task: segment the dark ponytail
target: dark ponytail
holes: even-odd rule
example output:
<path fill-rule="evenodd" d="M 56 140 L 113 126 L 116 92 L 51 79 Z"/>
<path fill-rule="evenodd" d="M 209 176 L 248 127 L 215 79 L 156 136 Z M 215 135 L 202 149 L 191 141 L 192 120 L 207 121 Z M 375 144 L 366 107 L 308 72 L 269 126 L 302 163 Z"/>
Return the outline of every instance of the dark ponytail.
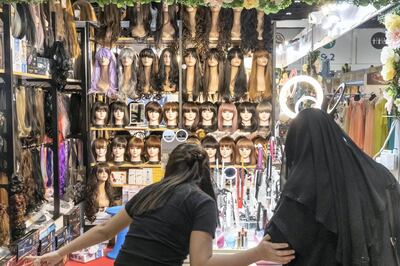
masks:
<path fill-rule="evenodd" d="M 140 215 L 154 210 L 164 206 L 175 190 L 175 189 L 184 184 L 189 183 L 197 186 L 215 200 L 215 195 L 212 186 L 211 181 L 208 155 L 200 146 L 192 144 L 185 143 L 177 146 L 170 155 L 166 168 L 164 179 L 157 183 L 150 185 L 148 188 L 141 191 L 136 195 L 136 199 L 131 208 L 130 211 L 133 215 Z"/>

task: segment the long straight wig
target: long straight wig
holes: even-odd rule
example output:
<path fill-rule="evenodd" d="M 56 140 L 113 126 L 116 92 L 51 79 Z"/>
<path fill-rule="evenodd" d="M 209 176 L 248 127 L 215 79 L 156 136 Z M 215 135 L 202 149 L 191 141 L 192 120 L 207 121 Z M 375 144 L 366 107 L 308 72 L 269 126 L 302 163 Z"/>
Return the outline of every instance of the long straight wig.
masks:
<path fill-rule="evenodd" d="M 74 18 L 74 14 L 71 2 L 71 0 L 66 0 L 66 8 L 64 12 L 64 16 L 66 32 L 66 42 L 71 58 L 76 58 L 80 55 L 81 51 L 80 49 L 80 45 L 78 41 L 78 37 Z"/>
<path fill-rule="evenodd" d="M 227 59 L 225 63 L 224 78 L 224 84 L 220 91 L 220 95 L 227 101 L 232 99 L 237 100 L 243 97 L 247 91 L 247 77 L 244 65 L 244 57 L 243 53 L 241 49 L 237 47 L 234 47 L 229 50 L 227 55 Z M 232 96 L 230 91 L 231 81 L 231 71 L 232 67 L 231 64 L 231 60 L 236 57 L 237 57 L 241 60 L 241 64 L 235 77 L 234 78 L 234 91 L 233 89 L 234 94 Z"/>
<path fill-rule="evenodd" d="M 255 102 L 259 98 L 263 99 L 267 99 L 267 100 L 271 98 L 272 90 L 272 74 L 273 68 L 272 66 L 271 55 L 267 50 L 262 49 L 260 50 L 256 50 L 253 55 L 252 67 L 248 85 L 249 91 L 249 99 Z M 264 78 L 265 86 L 264 93 L 260 96 L 258 92 L 257 79 L 257 67 L 258 69 L 257 60 L 259 57 L 267 57 L 268 61 L 267 65 L 264 70 Z"/>
<path fill-rule="evenodd" d="M 117 64 L 116 59 L 113 53 L 110 49 L 106 48 L 101 48 L 96 52 L 95 59 L 95 65 L 92 74 L 91 88 L 89 92 L 90 93 L 95 93 L 99 92 L 97 85 L 100 80 L 100 76 L 101 68 L 100 61 L 103 57 L 108 59 L 110 62 L 108 66 L 108 70 L 109 86 L 106 92 L 105 92 L 108 96 L 112 96 L 116 92 L 117 88 Z"/>
<path fill-rule="evenodd" d="M 193 80 L 194 80 L 192 95 L 193 93 L 193 100 L 196 100 L 199 96 L 202 90 L 202 85 L 203 87 L 201 75 L 200 59 L 198 54 L 196 48 L 190 48 L 185 50 L 184 54 L 184 58 L 188 56 L 189 54 L 196 58 L 196 63 L 194 71 L 194 76 Z M 183 96 L 184 100 L 188 100 L 187 81 L 187 69 L 186 67 L 183 71 L 182 81 L 183 87 Z"/>
<path fill-rule="evenodd" d="M 217 93 L 223 90 L 224 82 L 224 57 L 223 52 L 219 50 L 216 48 L 212 48 L 207 52 L 207 55 L 206 59 L 204 63 L 204 67 L 203 90 L 203 95 L 204 99 L 208 99 L 210 89 L 209 87 L 211 79 L 211 71 L 208 62 L 209 59 L 214 59 L 218 61 L 217 71 L 218 75 L 218 87 L 216 91 L 216 93 Z"/>
<path fill-rule="evenodd" d="M 157 84 L 158 62 L 158 58 L 153 49 L 149 48 L 145 48 L 139 53 L 138 72 L 138 82 L 137 89 L 139 94 L 143 94 L 146 83 L 149 83 L 150 87 L 150 91 L 148 92 L 152 93 L 157 91 Z M 149 80 L 146 80 L 145 69 L 141 59 L 145 57 L 152 58 L 153 60 L 151 67 Z"/>
<path fill-rule="evenodd" d="M 134 99 L 139 96 L 136 91 L 137 81 L 138 59 L 138 55 L 132 48 L 124 47 L 120 52 L 118 58 L 118 89 L 119 87 L 118 93 L 123 101 L 128 97 Z M 132 60 L 131 71 L 131 75 L 129 80 L 127 84 L 124 83 L 124 67 L 122 62 L 125 58 L 129 58 Z"/>
<path fill-rule="evenodd" d="M 129 212 L 135 215 L 141 215 L 158 209 L 163 207 L 171 196 L 184 184 L 192 184 L 194 192 L 198 187 L 205 193 L 215 200 L 216 199 L 212 185 L 209 165 L 207 153 L 198 145 L 185 143 L 177 146 L 172 152 L 169 157 L 166 167 L 164 178 L 159 182 L 151 185 L 142 190 L 135 196 L 135 200 Z M 216 213 L 208 215 L 218 215 Z"/>
<path fill-rule="evenodd" d="M 133 29 L 133 28 L 138 26 L 140 22 L 142 23 L 146 33 L 145 38 L 150 33 L 151 16 L 149 4 L 135 3 L 136 4 L 132 7 L 127 7 L 127 17 L 130 22 L 130 32 L 131 34 Z M 136 37 L 138 36 L 133 36 L 132 33 L 132 37 Z M 139 13 L 138 11 L 139 8 Z"/>

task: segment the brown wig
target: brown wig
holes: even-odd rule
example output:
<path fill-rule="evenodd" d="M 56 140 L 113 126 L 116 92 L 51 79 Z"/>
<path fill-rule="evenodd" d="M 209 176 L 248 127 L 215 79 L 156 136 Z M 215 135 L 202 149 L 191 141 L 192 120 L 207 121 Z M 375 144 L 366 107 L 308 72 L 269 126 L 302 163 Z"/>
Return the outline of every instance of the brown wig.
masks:
<path fill-rule="evenodd" d="M 160 104 L 159 103 L 155 101 L 150 101 L 152 102 L 148 102 L 145 107 L 145 116 L 147 121 L 149 122 L 150 120 L 148 113 L 151 112 L 155 112 L 159 113 L 159 116 L 158 123 L 161 123 L 163 116 L 162 108 Z"/>
<path fill-rule="evenodd" d="M 141 24 L 142 22 L 146 33 L 145 37 L 149 34 L 150 30 L 151 16 L 149 4 L 135 3 L 136 4 L 132 7 L 128 7 L 127 10 L 127 18 L 129 19 L 130 23 L 130 32 L 132 33 L 133 28 L 138 26 L 140 22 Z M 139 12 L 138 13 L 138 8 L 140 8 Z M 137 36 L 133 36 L 131 37 L 135 37 Z"/>
<path fill-rule="evenodd" d="M 98 187 L 100 183 L 97 177 L 98 173 L 105 172 L 108 174 L 108 178 L 105 182 L 105 191 L 111 206 L 115 205 L 114 204 L 114 193 L 113 188 L 111 182 L 111 169 L 107 163 L 98 163 L 92 170 L 91 174 L 86 185 L 86 192 L 87 198 L 85 206 L 85 214 L 87 218 L 90 222 L 94 222 L 96 218 L 96 214 L 98 213 L 99 209 L 99 205 L 98 198 L 99 194 Z"/>
<path fill-rule="evenodd" d="M 171 48 L 165 48 L 162 52 L 160 56 L 160 62 L 158 72 L 158 76 L 157 80 L 158 84 L 158 90 L 160 91 L 162 90 L 164 85 L 166 85 L 168 81 L 170 85 L 170 88 L 175 87 L 175 92 L 178 88 L 179 84 L 179 68 L 177 58 L 175 52 L 175 50 Z M 164 56 L 166 53 L 170 53 L 171 60 L 170 65 L 170 71 L 168 75 L 168 80 L 167 79 L 167 75 L 166 66 L 164 60 Z"/>
<path fill-rule="evenodd" d="M 252 140 L 254 144 L 255 149 L 255 153 L 257 157 L 257 161 L 258 159 L 258 145 L 261 145 L 263 149 L 263 162 L 265 163 L 267 160 L 267 152 L 265 152 L 268 148 L 268 139 L 261 136 L 257 136 L 252 139 Z"/>
<path fill-rule="evenodd" d="M 26 92 L 25 87 L 20 86 L 15 89 L 16 101 L 17 124 L 18 132 L 18 136 L 21 137 L 28 137 L 31 131 L 31 127 L 27 124 L 26 117 L 27 110 L 26 109 L 26 101 L 27 103 L 26 96 Z"/>
<path fill-rule="evenodd" d="M 127 158 L 131 161 L 130 149 L 136 148 L 140 148 L 142 152 L 141 153 L 141 162 L 143 162 L 143 158 L 145 153 L 145 144 L 143 139 L 141 138 L 136 137 L 132 137 L 129 141 L 128 143 L 128 147 L 126 152 Z"/>
<path fill-rule="evenodd" d="M 92 105 L 91 114 L 91 121 L 92 125 L 96 125 L 96 115 L 95 113 L 100 110 L 104 110 L 107 114 L 105 120 L 105 125 L 107 124 L 109 113 L 109 106 L 104 102 L 97 101 Z"/>
<path fill-rule="evenodd" d="M 182 6 L 181 7 L 181 11 L 183 14 L 183 39 L 185 43 L 193 41 L 195 38 L 191 37 L 193 36 L 193 33 L 191 31 L 191 25 L 189 11 L 188 13 L 187 8 L 191 6 Z M 197 13 L 197 8 L 194 6 L 193 5 L 194 10 L 193 12 Z M 195 16 L 196 18 L 196 13 Z"/>
<path fill-rule="evenodd" d="M 39 143 L 42 143 L 46 133 L 45 130 L 45 124 L 44 103 L 44 92 L 42 89 L 38 88 L 34 90 L 34 103 L 33 108 L 36 119 L 35 118 L 37 126 L 39 135 Z"/>
<path fill-rule="evenodd" d="M 186 143 L 188 143 L 193 144 L 201 146 L 201 142 L 198 136 L 196 135 L 191 135 L 187 138 Z"/>
<path fill-rule="evenodd" d="M 218 22 L 219 34 L 218 43 L 217 47 L 222 50 L 225 51 L 231 46 L 231 32 L 233 25 L 233 12 L 232 8 L 221 8 L 219 15 Z"/>
<path fill-rule="evenodd" d="M 219 149 L 221 150 L 221 148 L 226 147 L 227 147 L 231 148 L 232 152 L 231 157 L 231 163 L 233 164 L 235 163 L 236 153 L 235 142 L 231 137 L 227 136 L 225 137 L 223 137 L 219 142 Z M 219 150 L 219 154 L 221 154 L 221 151 L 220 152 Z"/>
<path fill-rule="evenodd" d="M 196 31 L 195 46 L 198 50 L 201 58 L 204 58 L 206 52 L 207 52 L 209 45 L 209 35 L 211 28 L 211 12 L 209 7 L 202 6 L 198 6 L 197 8 L 196 15 Z"/>
<path fill-rule="evenodd" d="M 71 0 L 66 0 L 66 8 L 64 12 L 65 27 L 66 35 L 66 42 L 71 58 L 77 58 L 80 54 L 81 53 L 75 24 L 73 8 L 72 7 Z"/>
<path fill-rule="evenodd" d="M 159 137 L 155 135 L 151 135 L 146 139 L 145 144 L 145 155 L 147 160 L 151 159 L 150 158 L 148 151 L 148 150 L 150 147 L 154 147 L 159 149 L 159 153 L 158 160 L 159 162 L 161 159 L 161 141 L 160 137 Z"/>
<path fill-rule="evenodd" d="M 167 121 L 166 112 L 170 110 L 178 113 L 177 116 L 177 124 L 179 124 L 179 103 L 177 102 L 166 102 L 163 107 L 163 117 L 166 125 L 167 123 Z"/>
<path fill-rule="evenodd" d="M 97 20 L 96 14 L 91 4 L 86 0 L 78 0 L 72 6 L 74 10 L 79 10 L 79 17 L 76 17 L 76 20 L 83 21 L 91 21 L 96 22 Z"/>
<path fill-rule="evenodd" d="M 35 206 L 34 197 L 35 199 L 35 183 L 33 173 L 33 169 L 32 154 L 30 150 L 23 150 L 21 153 L 21 159 L 20 163 L 21 175 L 23 177 L 24 181 L 25 193 L 24 193 L 26 204 L 27 202 L 27 212 L 29 212 L 33 210 Z"/>
<path fill-rule="evenodd" d="M 233 47 L 228 51 L 227 58 L 225 65 L 224 76 L 224 83 L 220 91 L 220 95 L 227 101 L 232 99 L 237 100 L 243 97 L 247 91 L 247 77 L 244 65 L 244 57 L 243 53 L 241 49 L 237 47 Z M 233 96 L 230 89 L 231 83 L 231 60 L 236 57 L 237 57 L 241 60 L 241 64 L 235 77 L 234 81 Z"/>
<path fill-rule="evenodd" d="M 265 50 L 256 50 L 253 55 L 252 67 L 248 85 L 249 91 L 249 99 L 253 101 L 260 99 L 270 99 L 272 95 L 272 70 L 273 72 L 271 54 Z M 266 66 L 265 65 L 264 75 L 265 87 L 264 91 L 262 95 L 259 94 L 257 86 L 257 66 L 258 68 L 257 59 L 261 57 L 265 57 L 269 60 Z"/>
<path fill-rule="evenodd" d="M 124 112 L 124 117 L 123 126 L 127 126 L 129 124 L 129 120 L 128 115 L 127 106 L 124 102 L 118 101 L 111 104 L 110 118 L 110 124 L 111 126 L 115 126 L 115 123 L 114 112 L 118 110 Z"/>
<path fill-rule="evenodd" d="M 205 127 L 203 124 L 202 112 L 207 111 L 209 111 L 213 113 L 212 123 L 211 127 L 207 127 L 207 130 L 205 131 L 211 132 L 217 130 L 218 123 L 218 115 L 217 106 L 211 102 L 207 101 L 202 103 L 201 103 L 199 112 L 200 114 L 200 120 L 199 127 L 204 129 Z"/>
<path fill-rule="evenodd" d="M 223 52 L 215 48 L 211 48 L 207 53 L 207 57 L 204 63 L 205 68 L 204 66 L 205 73 L 204 71 L 203 86 L 203 93 L 204 99 L 208 99 L 208 97 L 210 90 L 209 86 L 210 84 L 211 78 L 210 67 L 208 63 L 209 58 L 210 59 L 214 59 L 218 61 L 217 69 L 218 77 L 218 88 L 216 89 L 216 93 L 217 93 L 223 90 L 224 82 L 224 57 Z"/>
<path fill-rule="evenodd" d="M 153 3 L 157 9 L 158 10 L 157 15 L 157 29 L 154 33 L 154 39 L 156 43 L 156 44 L 160 44 L 164 25 L 164 16 L 163 5 L 167 5 L 167 1 L 162 1 L 159 3 Z M 177 22 L 178 18 L 177 9 L 175 4 L 170 4 L 172 5 L 168 5 L 168 15 L 169 21 L 173 28 L 174 28 L 174 32 L 173 39 L 177 39 L 179 34 L 179 30 Z"/>
<path fill-rule="evenodd" d="M 255 165 L 256 163 L 255 151 L 254 147 L 254 143 L 249 139 L 245 137 L 240 139 L 239 139 L 236 144 L 236 164 L 240 165 L 241 163 L 242 165 L 242 159 L 240 155 L 240 149 L 243 148 L 249 149 L 251 150 L 250 159 L 250 165 Z"/>
<path fill-rule="evenodd" d="M 232 133 L 236 131 L 238 126 L 237 123 L 238 115 L 236 107 L 233 103 L 223 103 L 219 106 L 218 113 L 218 129 L 221 131 L 226 131 L 226 130 L 223 126 L 223 122 L 222 113 L 226 111 L 231 112 L 233 113 L 232 124 L 232 126 L 230 130 L 228 130 Z"/>
<path fill-rule="evenodd" d="M 256 107 L 253 103 L 249 102 L 243 102 L 239 104 L 237 109 L 238 113 L 238 123 L 239 129 L 245 129 L 250 132 L 256 131 L 258 127 L 258 121 L 257 116 Z M 251 121 L 251 125 L 248 129 L 243 123 L 240 114 L 246 112 L 246 111 L 251 113 L 252 114 Z"/>
<path fill-rule="evenodd" d="M 194 102 L 188 102 L 184 103 L 182 108 L 183 120 L 182 126 L 187 130 L 192 132 L 197 130 L 199 121 L 199 109 L 198 105 Z M 188 129 L 185 125 L 186 118 L 185 120 L 184 114 L 190 112 L 194 112 L 196 115 L 196 117 L 191 127 L 189 128 Z"/>
<path fill-rule="evenodd" d="M 7 206 L 2 203 L 0 203 L 0 246 L 5 246 L 9 244 L 10 233 L 9 226 L 9 219 L 7 211 Z"/>
<path fill-rule="evenodd" d="M 56 32 L 55 40 L 57 41 L 61 41 L 65 39 L 66 34 L 65 30 L 66 30 L 65 24 L 64 17 L 63 15 L 58 15 L 60 16 L 55 16 Z M 64 11 L 62 7 L 60 2 L 56 1 L 49 1 L 49 3 L 50 11 L 56 13 L 54 14 L 64 14 Z"/>
<path fill-rule="evenodd" d="M 258 114 L 264 112 L 270 113 L 269 125 L 271 126 L 272 122 L 272 104 L 268 101 L 261 101 L 257 106 L 256 110 Z"/>
<path fill-rule="evenodd" d="M 92 154 L 95 159 L 96 160 L 97 160 L 96 155 L 96 149 L 105 148 L 106 150 L 107 151 L 108 145 L 108 140 L 104 138 L 97 138 L 99 139 L 95 139 L 92 144 Z M 106 151 L 106 155 L 107 153 Z"/>
<path fill-rule="evenodd" d="M 219 145 L 218 141 L 212 136 L 211 135 L 207 135 L 201 142 L 202 147 L 205 149 L 209 148 L 217 150 L 216 151 L 216 159 L 220 160 L 220 156 Z"/>
<path fill-rule="evenodd" d="M 207 153 L 198 145 L 188 144 L 184 143 L 177 146 L 171 153 L 166 166 L 164 178 L 159 182 L 148 186 L 145 190 L 141 190 L 135 197 L 134 203 L 128 213 L 133 213 L 134 216 L 138 215 L 142 215 L 149 212 L 163 207 L 172 195 L 179 190 L 181 186 L 187 184 L 192 186 L 194 191 L 199 188 L 213 199 L 216 199 L 211 181 L 210 172 Z M 217 213 L 213 213 L 209 215 L 217 215 Z"/>
<path fill-rule="evenodd" d="M 196 48 L 190 48 L 185 50 L 184 54 L 184 58 L 185 58 L 190 55 L 194 57 L 196 59 L 196 63 L 194 71 L 194 76 L 193 80 L 194 80 L 192 95 L 193 93 L 193 100 L 196 100 L 200 94 L 202 90 L 202 80 L 201 76 L 202 76 L 201 72 L 200 63 L 200 59 L 198 54 Z M 188 99 L 187 82 L 187 66 L 183 71 L 182 81 L 183 91 L 183 97 L 185 101 Z"/>
<path fill-rule="evenodd" d="M 138 80 L 137 89 L 139 94 L 143 94 L 144 93 L 144 89 L 147 83 L 150 85 L 150 93 L 154 92 L 158 89 L 157 84 L 158 62 L 158 58 L 153 49 L 149 48 L 144 48 L 139 54 L 139 59 L 138 66 L 139 64 L 138 73 Z M 151 68 L 149 80 L 146 80 L 145 69 L 141 59 L 145 57 L 152 58 L 153 60 Z"/>
<path fill-rule="evenodd" d="M 100 27 L 98 31 L 97 30 L 98 36 L 97 34 L 98 39 L 102 41 L 104 45 L 112 46 L 112 44 L 116 42 L 119 38 L 121 29 L 120 25 L 121 17 L 121 13 L 117 5 L 113 4 L 105 5 L 99 19 Z"/>

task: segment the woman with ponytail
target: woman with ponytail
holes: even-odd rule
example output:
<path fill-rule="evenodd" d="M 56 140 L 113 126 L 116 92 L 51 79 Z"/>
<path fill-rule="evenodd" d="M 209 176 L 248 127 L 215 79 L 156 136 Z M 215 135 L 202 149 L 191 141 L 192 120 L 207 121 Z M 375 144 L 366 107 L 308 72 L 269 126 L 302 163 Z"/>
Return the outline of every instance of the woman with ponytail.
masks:
<path fill-rule="evenodd" d="M 68 254 L 114 237 L 122 229 L 129 226 L 129 231 L 126 236 L 125 241 L 115 262 L 117 266 L 127 265 L 144 266 L 155 265 L 180 266 L 190 253 L 191 265 L 198 266 L 230 265 L 231 266 L 248 265 L 259 260 L 270 260 L 285 264 L 294 259 L 292 250 L 281 250 L 287 248 L 288 244 L 274 244 L 269 241 L 269 235 L 256 247 L 239 253 L 228 255 L 212 255 L 212 244 L 217 224 L 217 207 L 211 182 L 209 162 L 207 154 L 199 145 L 185 143 L 178 146 L 171 153 L 166 167 L 164 179 L 143 189 L 130 200 L 122 211 L 105 223 L 95 227 L 59 250 L 40 257 L 31 257 L 35 262 L 53 266 Z"/>

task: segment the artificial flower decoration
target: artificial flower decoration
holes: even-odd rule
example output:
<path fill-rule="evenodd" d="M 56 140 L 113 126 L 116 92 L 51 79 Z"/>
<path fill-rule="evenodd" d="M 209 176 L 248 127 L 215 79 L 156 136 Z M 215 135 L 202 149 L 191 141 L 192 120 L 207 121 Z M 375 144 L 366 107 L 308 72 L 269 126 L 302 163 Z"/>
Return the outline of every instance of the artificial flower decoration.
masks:
<path fill-rule="evenodd" d="M 257 0 L 244 0 L 243 5 L 244 8 L 247 9 L 257 8 L 259 5 L 259 1 Z"/>
<path fill-rule="evenodd" d="M 385 107 L 389 114 L 393 114 L 400 117 L 400 9 L 395 9 L 390 13 L 385 15 L 383 22 L 386 28 L 386 42 L 387 46 L 384 47 L 381 52 L 381 63 L 383 64 L 381 74 L 384 80 L 388 82 L 388 85 L 384 92 L 384 97 L 387 101 Z"/>

